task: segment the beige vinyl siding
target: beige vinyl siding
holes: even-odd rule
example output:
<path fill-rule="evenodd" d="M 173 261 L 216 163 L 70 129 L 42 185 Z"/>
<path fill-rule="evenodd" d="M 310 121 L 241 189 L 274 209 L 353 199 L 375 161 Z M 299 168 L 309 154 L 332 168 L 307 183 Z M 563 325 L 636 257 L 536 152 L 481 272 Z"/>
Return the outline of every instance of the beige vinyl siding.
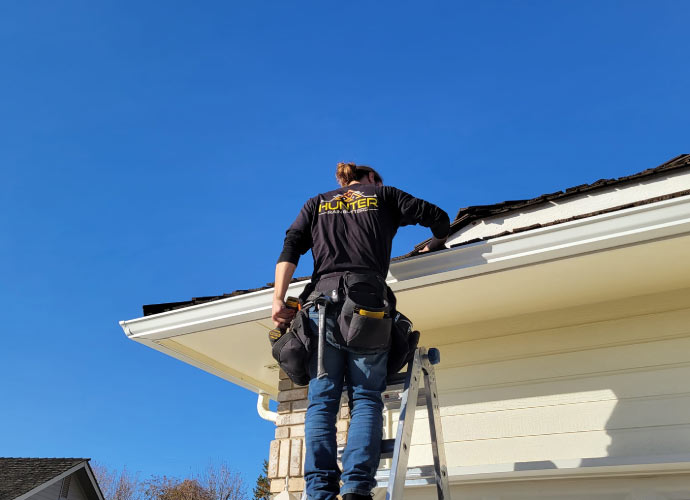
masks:
<path fill-rule="evenodd" d="M 622 464 L 629 457 L 690 456 L 690 340 L 690 291 L 685 290 L 492 321 L 485 324 L 463 325 L 423 333 L 423 345 L 438 345 L 442 353 L 442 364 L 437 368 L 448 468 L 502 464 L 512 470 L 559 468 L 559 461 L 580 461 L 582 466 L 597 465 L 597 460 L 619 458 Z M 426 410 L 418 410 L 413 437 L 410 465 L 432 464 Z"/>

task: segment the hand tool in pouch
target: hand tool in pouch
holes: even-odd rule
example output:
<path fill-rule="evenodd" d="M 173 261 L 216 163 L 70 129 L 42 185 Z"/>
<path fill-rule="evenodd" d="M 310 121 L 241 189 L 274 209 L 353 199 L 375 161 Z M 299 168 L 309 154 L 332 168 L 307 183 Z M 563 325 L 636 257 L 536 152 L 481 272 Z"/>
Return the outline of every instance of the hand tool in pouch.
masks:
<path fill-rule="evenodd" d="M 324 358 L 326 338 L 325 339 L 326 323 L 326 315 L 328 304 L 332 303 L 332 299 L 325 295 L 322 295 L 315 300 L 318 310 L 318 330 L 317 365 L 317 379 L 324 378 L 327 374 L 324 363 Z"/>

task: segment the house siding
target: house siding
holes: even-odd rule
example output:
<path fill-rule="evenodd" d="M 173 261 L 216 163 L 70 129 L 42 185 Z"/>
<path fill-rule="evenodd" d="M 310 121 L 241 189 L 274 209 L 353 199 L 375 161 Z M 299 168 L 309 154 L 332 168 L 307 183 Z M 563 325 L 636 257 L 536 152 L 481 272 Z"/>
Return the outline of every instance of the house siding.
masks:
<path fill-rule="evenodd" d="M 59 480 L 28 497 L 27 500 L 88 500 L 88 496 L 86 493 L 82 482 L 86 476 L 83 470 L 74 473 L 64 478 Z M 68 478 L 70 482 L 66 497 L 60 497 L 63 484 Z"/>
<path fill-rule="evenodd" d="M 52 484 L 30 496 L 27 500 L 59 500 L 60 493 L 62 484 L 62 480 L 60 480 Z"/>
<path fill-rule="evenodd" d="M 88 498 L 80 479 L 78 478 L 77 474 L 73 474 L 71 483 L 67 498 L 67 500 L 87 500 Z"/>
<path fill-rule="evenodd" d="M 685 470 L 663 469 L 666 462 L 690 462 L 690 317 L 690 289 L 686 289 L 459 325 L 423 332 L 421 344 L 440 348 L 442 361 L 436 368 L 446 454 L 454 497 L 488 500 L 520 500 L 531 498 L 610 500 L 615 499 L 690 499 L 690 477 Z M 304 484 L 300 476 L 304 451 L 303 420 L 306 393 L 281 376 L 276 440 L 272 442 L 270 472 L 273 493 L 282 491 L 289 476 L 289 490 L 296 499 Z M 426 409 L 417 410 L 409 466 L 433 464 Z M 552 472 L 575 472 L 582 477 L 533 480 L 535 471 Z M 435 494 L 431 487 L 407 488 L 405 498 L 432 498 Z M 636 463 L 637 471 L 619 479 L 615 466 Z M 337 437 L 340 444 L 346 439 L 347 415 L 345 406 Z M 498 470 L 504 473 L 475 485 L 482 474 Z M 668 473 L 662 478 L 643 477 Z"/>
<path fill-rule="evenodd" d="M 451 476 L 487 471 L 491 468 L 512 471 L 559 469 L 567 464 L 586 471 L 599 465 L 672 461 L 690 461 L 690 322 L 690 289 L 491 321 L 483 324 L 461 325 L 424 333 L 421 343 L 440 347 L 443 362 L 437 368 L 446 454 Z M 414 428 L 410 465 L 433 464 L 425 410 L 419 410 Z M 649 498 L 690 498 L 690 475 L 676 480 L 684 496 L 665 496 Z M 582 498 L 629 498 L 630 492 L 617 491 L 609 496 L 586 496 Z M 524 498 L 513 493 L 495 498 Z M 466 487 L 454 486 L 458 493 L 468 491 Z"/>

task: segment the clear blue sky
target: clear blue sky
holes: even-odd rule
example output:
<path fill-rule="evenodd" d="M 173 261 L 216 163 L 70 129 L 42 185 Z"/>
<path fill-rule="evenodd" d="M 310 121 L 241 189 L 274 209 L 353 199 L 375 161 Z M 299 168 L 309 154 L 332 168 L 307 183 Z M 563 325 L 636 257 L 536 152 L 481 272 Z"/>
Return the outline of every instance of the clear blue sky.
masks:
<path fill-rule="evenodd" d="M 336 161 L 354 161 L 378 167 L 387 182 L 436 203 L 454 216 L 459 207 L 531 197 L 587 182 L 635 173 L 689 150 L 690 71 L 687 29 L 690 3 L 683 1 L 534 1 L 428 2 L 230 1 L 173 2 L 7 0 L 0 3 L 0 310 L 3 330 L 0 348 L 0 456 L 87 456 L 112 467 L 126 466 L 144 475 L 195 472 L 210 460 L 226 460 L 252 484 L 268 451 L 274 428 L 258 418 L 252 393 L 126 339 L 117 321 L 141 316 L 141 304 L 174 301 L 260 286 L 270 281 L 285 231 L 308 196 L 333 188 Z M 415 227 L 400 232 L 393 251 L 399 256 L 428 235 Z M 297 274 L 311 272 L 307 258 Z"/>

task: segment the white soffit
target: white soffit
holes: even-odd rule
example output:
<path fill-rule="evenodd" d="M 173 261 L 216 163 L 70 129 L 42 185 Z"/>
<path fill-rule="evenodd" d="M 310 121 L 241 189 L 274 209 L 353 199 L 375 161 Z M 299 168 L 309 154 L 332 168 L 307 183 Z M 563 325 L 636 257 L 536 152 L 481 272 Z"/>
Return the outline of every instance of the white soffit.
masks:
<path fill-rule="evenodd" d="M 526 312 L 593 302 L 690 286 L 690 259 L 683 258 L 690 244 L 690 197 L 686 196 L 511 235 L 391 263 L 389 283 L 398 296 L 400 309 L 413 318 L 417 327 L 423 331 L 439 327 Z M 254 391 L 277 392 L 276 367 L 268 348 L 267 332 L 269 328 L 273 289 L 269 289 L 119 323 L 125 332 L 132 339 Z M 299 294 L 305 283 L 290 285 L 289 295 Z"/>

